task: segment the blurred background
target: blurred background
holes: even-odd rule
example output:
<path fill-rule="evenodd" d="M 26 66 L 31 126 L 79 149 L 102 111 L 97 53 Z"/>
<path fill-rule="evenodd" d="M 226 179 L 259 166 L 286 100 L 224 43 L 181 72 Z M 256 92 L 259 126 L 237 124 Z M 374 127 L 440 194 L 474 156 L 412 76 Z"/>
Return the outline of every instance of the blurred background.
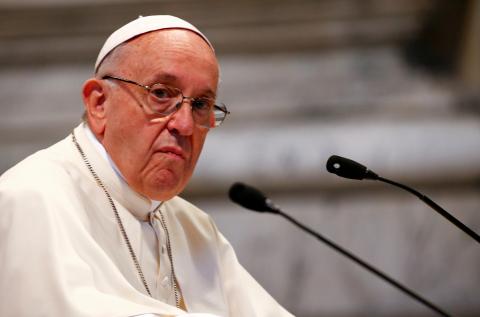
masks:
<path fill-rule="evenodd" d="M 26 156 L 63 138 L 77 125 L 83 112 L 80 91 L 83 81 L 92 75 L 95 58 L 106 37 L 115 29 L 140 15 L 171 14 L 188 20 L 201 29 L 213 43 L 221 63 L 220 100 L 227 104 L 232 113 L 222 127 L 210 133 L 195 176 L 183 196 L 207 211 L 236 249 L 239 259 L 257 280 L 283 305 L 297 316 L 436 316 L 432 312 L 279 218 L 269 214 L 253 214 L 231 203 L 227 197 L 228 187 L 237 180 L 257 186 L 287 212 L 456 316 L 480 316 L 480 246 L 416 198 L 390 186 L 374 182 L 341 179 L 325 171 L 325 161 L 333 154 L 351 157 L 385 177 L 409 184 L 426 194 L 475 231 L 480 232 L 480 1 L 474 0 L 295 0 L 197 1 L 193 0 L 137 1 L 113 0 L 0 0 L 0 173 Z"/>

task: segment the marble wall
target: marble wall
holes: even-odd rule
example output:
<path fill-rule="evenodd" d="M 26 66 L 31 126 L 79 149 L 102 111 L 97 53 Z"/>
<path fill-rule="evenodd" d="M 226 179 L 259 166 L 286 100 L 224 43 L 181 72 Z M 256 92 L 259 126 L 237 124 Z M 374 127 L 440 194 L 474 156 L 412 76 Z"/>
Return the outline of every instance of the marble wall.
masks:
<path fill-rule="evenodd" d="M 456 316 L 476 316 L 480 311 L 478 297 L 480 250 L 478 245 L 416 198 L 385 184 L 341 179 L 325 171 L 325 162 L 332 153 L 347 156 L 359 161 L 385 177 L 410 184 L 425 193 L 474 230 L 480 233 L 480 120 L 477 98 L 465 106 L 465 85 L 455 73 L 436 74 L 411 65 L 405 58 L 404 44 L 416 35 L 434 5 L 434 1 L 368 1 L 369 5 L 354 1 L 275 1 L 255 1 L 230 5 L 208 0 L 203 7 L 191 1 L 173 2 L 91 1 L 31 1 L 24 4 L 5 0 L 0 5 L 3 26 L 0 30 L 0 171 L 4 171 L 24 157 L 64 137 L 79 121 L 83 111 L 80 95 L 81 83 L 91 75 L 95 55 L 108 31 L 134 13 L 139 14 L 156 7 L 191 19 L 216 43 L 221 66 L 220 99 L 228 105 L 232 113 L 223 126 L 210 132 L 197 172 L 183 195 L 211 214 L 236 249 L 240 261 L 282 304 L 299 316 L 435 316 L 431 312 L 278 217 L 250 213 L 228 201 L 228 188 L 233 182 L 242 181 L 259 187 L 287 212 Z M 78 21 L 73 27 L 55 28 L 57 17 Z M 113 14 L 102 20 L 100 9 L 106 8 Z M 20 20 L 32 27 L 20 27 Z"/>

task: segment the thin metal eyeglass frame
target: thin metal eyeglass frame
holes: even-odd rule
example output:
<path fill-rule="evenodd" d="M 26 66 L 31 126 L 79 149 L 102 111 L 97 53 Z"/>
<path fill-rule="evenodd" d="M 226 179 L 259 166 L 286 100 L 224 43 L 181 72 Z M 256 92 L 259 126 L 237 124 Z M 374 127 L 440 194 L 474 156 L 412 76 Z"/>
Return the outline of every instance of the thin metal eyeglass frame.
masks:
<path fill-rule="evenodd" d="M 150 86 L 148 85 L 143 85 L 132 80 L 127 79 L 119 77 L 108 75 L 102 76 L 102 80 L 106 80 L 110 79 L 117 80 L 127 83 L 133 84 L 142 88 L 146 90 L 150 94 L 152 89 L 154 85 L 160 84 L 164 86 L 172 88 L 179 92 L 179 93 L 182 98 L 182 100 L 177 104 L 172 112 L 164 113 L 153 111 L 149 105 L 150 110 L 155 113 L 166 117 L 167 116 L 171 115 L 180 109 L 180 106 L 184 103 L 186 99 L 190 99 L 192 101 L 197 100 L 202 98 L 199 98 L 184 96 L 182 91 L 178 88 L 169 86 L 161 83 L 156 83 Z M 219 105 L 215 104 L 214 105 L 212 110 L 215 118 L 215 122 L 213 127 L 217 127 L 221 125 L 225 119 L 230 113 L 223 103 Z M 217 114 L 219 110 L 222 114 L 221 120 L 217 120 Z M 212 99 L 210 98 L 203 98 L 205 99 Z M 211 126 L 207 128 L 212 128 Z"/>

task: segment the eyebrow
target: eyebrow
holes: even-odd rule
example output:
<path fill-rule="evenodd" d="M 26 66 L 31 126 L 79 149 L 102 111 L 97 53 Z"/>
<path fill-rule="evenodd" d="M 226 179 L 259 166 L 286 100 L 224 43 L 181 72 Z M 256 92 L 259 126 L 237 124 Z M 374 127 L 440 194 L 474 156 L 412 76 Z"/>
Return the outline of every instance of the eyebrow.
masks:
<path fill-rule="evenodd" d="M 151 85 L 158 83 L 165 83 L 174 82 L 178 81 L 178 77 L 174 75 L 166 73 L 164 73 L 162 74 L 156 75 L 152 80 Z"/>

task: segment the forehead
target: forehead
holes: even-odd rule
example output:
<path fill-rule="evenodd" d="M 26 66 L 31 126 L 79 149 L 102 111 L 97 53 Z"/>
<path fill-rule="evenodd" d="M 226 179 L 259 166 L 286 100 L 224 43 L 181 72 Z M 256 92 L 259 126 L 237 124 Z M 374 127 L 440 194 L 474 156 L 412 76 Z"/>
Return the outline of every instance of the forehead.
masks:
<path fill-rule="evenodd" d="M 144 34 L 133 39 L 126 43 L 121 49 L 119 63 L 122 70 L 127 72 L 131 75 L 154 77 L 162 76 L 165 77 L 181 77 L 185 76 L 189 77 L 196 75 L 201 77 L 205 80 L 218 79 L 218 63 L 215 55 L 211 47 L 206 43 L 204 39 L 197 34 L 188 30 L 178 29 L 168 29 L 151 32 Z"/>

